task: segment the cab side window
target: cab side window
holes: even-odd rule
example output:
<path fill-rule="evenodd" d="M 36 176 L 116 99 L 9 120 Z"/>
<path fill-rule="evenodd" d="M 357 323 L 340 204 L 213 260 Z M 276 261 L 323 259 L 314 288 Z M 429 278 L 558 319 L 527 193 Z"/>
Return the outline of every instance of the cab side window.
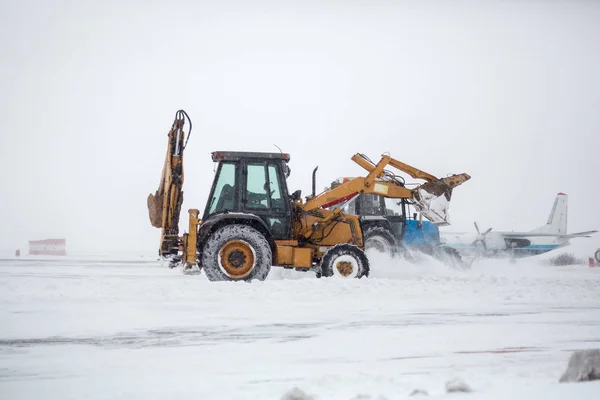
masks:
<path fill-rule="evenodd" d="M 376 195 L 372 194 L 364 194 L 360 196 L 358 207 L 359 205 L 359 211 L 358 211 L 361 216 L 380 216 L 385 215 L 381 207 L 380 197 Z"/>
<path fill-rule="evenodd" d="M 236 171 L 235 164 L 231 163 L 225 163 L 224 161 L 221 165 L 217 182 L 215 186 L 215 190 L 209 210 L 209 215 L 219 212 L 223 212 L 226 210 L 231 211 L 235 210 L 235 188 L 236 184 L 235 169 Z"/>
<path fill-rule="evenodd" d="M 285 209 L 285 204 L 281 193 L 281 189 L 279 177 L 277 173 L 277 169 L 274 165 L 269 165 L 268 170 L 269 185 L 271 193 L 270 192 L 271 205 L 273 209 L 281 210 Z"/>
<path fill-rule="evenodd" d="M 269 201 L 267 192 L 266 169 L 265 164 L 248 164 L 247 167 L 246 192 L 246 209 L 269 209 Z"/>

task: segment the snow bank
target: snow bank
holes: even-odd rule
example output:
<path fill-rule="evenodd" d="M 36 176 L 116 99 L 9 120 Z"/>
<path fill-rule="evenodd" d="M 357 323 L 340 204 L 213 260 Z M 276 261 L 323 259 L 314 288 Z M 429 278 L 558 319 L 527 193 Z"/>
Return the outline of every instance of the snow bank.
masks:
<path fill-rule="evenodd" d="M 455 393 L 459 392 L 466 393 L 473 391 L 472 390 L 465 382 L 459 379 L 455 379 L 448 381 L 445 386 L 447 394 L 448 393 Z"/>
<path fill-rule="evenodd" d="M 596 349 L 592 350 L 586 350 L 574 352 L 571 356 L 567 369 L 561 377 L 559 382 L 576 382 L 600 380 L 600 349 Z"/>
<path fill-rule="evenodd" d="M 281 398 L 281 400 L 313 400 L 314 398 L 315 397 L 308 395 L 306 392 L 296 387 L 289 391 L 284 394 Z"/>

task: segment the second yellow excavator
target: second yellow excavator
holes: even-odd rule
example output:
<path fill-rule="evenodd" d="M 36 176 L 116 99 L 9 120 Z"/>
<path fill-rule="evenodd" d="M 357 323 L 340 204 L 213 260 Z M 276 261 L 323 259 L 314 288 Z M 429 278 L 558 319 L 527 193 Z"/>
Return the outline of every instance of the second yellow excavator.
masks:
<path fill-rule="evenodd" d="M 362 278 L 369 275 L 370 265 L 364 250 L 363 230 L 358 216 L 343 213 L 339 205 L 360 194 L 376 194 L 387 198 L 408 199 L 428 218 L 443 220 L 447 217 L 447 208 L 435 209 L 433 201 L 444 195 L 447 204 L 455 187 L 471 178 L 465 173 L 439 179 L 431 175 L 384 154 L 376 165 L 363 155 L 355 154 L 351 159 L 368 172 L 365 177 L 352 178 L 319 194 L 315 193 L 315 170 L 313 174 L 312 194 L 302 199 L 300 190 L 289 194 L 286 181 L 290 173 L 290 154 L 278 153 L 214 151 L 211 159 L 218 164 L 208 200 L 201 218 L 199 209 L 189 209 L 189 232 L 179 236 L 179 219 L 183 198 L 183 154 L 192 127 L 189 117 L 183 110 L 178 110 L 168 136 L 168 146 L 159 189 L 146 200 L 152 225 L 162 230 L 159 255 L 170 260 L 171 268 L 182 264 L 184 273 L 193 274 L 204 271 L 209 280 L 265 280 L 273 266 L 315 272 L 318 277 Z M 410 190 L 387 169 L 388 165 L 426 182 Z M 191 124 L 186 137 L 184 129 L 186 118 Z"/>

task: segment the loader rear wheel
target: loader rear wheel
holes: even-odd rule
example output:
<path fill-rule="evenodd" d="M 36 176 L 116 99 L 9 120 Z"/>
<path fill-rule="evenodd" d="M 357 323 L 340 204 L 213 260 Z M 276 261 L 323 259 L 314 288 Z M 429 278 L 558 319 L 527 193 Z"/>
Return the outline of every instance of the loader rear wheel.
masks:
<path fill-rule="evenodd" d="M 393 234 L 388 229 L 381 227 L 372 227 L 366 229 L 363 234 L 363 238 L 365 251 L 370 251 L 374 250 L 385 254 L 391 257 L 397 254 L 397 242 Z"/>
<path fill-rule="evenodd" d="M 595 254 L 595 256 L 596 262 L 600 263 L 600 249 L 598 249 Z"/>
<path fill-rule="evenodd" d="M 208 279 L 212 281 L 237 281 L 265 280 L 270 271 L 272 263 L 272 251 L 266 238 L 257 230 L 247 225 L 231 224 L 220 228 L 210 235 L 203 248 L 202 261 L 202 266 Z"/>
<path fill-rule="evenodd" d="M 348 244 L 339 244 L 330 248 L 323 257 L 320 268 L 320 276 L 324 277 L 357 278 L 368 277 L 370 269 L 369 261 L 364 252 L 356 246 Z"/>

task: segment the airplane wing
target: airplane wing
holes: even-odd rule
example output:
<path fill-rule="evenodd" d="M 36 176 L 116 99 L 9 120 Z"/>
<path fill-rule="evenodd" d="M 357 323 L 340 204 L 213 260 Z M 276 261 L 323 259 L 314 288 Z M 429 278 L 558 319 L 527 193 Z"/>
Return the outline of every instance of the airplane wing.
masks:
<path fill-rule="evenodd" d="M 588 238 L 592 236 L 590 235 L 598 232 L 597 230 L 592 230 L 594 231 L 589 231 L 574 233 L 563 235 L 561 235 L 558 237 L 565 238 L 585 237 Z"/>
<path fill-rule="evenodd" d="M 587 231 L 575 233 L 567 234 L 567 236 L 580 237 L 589 237 L 589 235 L 593 234 L 598 232 L 598 230 L 593 230 L 591 231 Z"/>
<path fill-rule="evenodd" d="M 591 237 L 590 235 L 599 232 L 596 230 L 592 230 L 594 231 L 576 232 L 578 233 L 566 234 L 542 233 L 528 232 L 502 232 L 501 234 L 506 237 L 555 237 L 564 238 L 587 237 Z"/>

